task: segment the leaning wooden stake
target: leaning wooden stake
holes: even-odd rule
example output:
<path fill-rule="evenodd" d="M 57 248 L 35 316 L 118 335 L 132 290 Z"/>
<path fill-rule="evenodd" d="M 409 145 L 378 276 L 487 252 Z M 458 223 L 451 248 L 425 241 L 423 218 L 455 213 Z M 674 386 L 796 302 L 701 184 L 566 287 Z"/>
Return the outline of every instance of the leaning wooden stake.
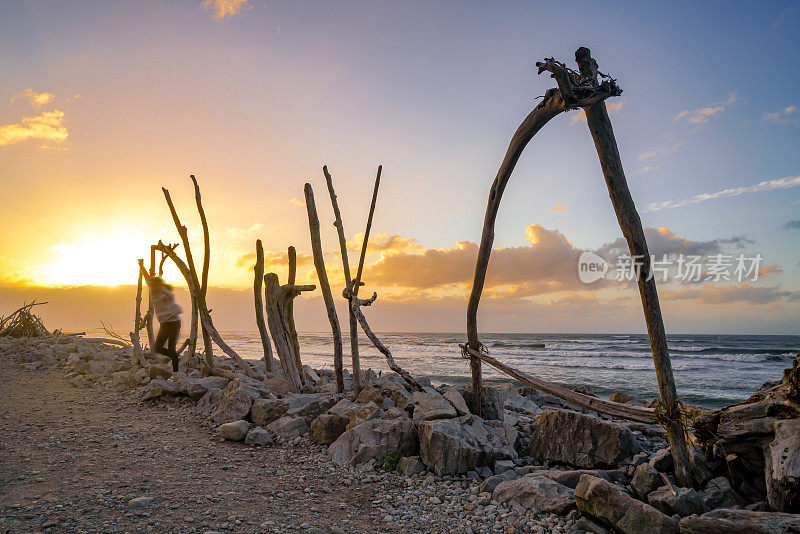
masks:
<path fill-rule="evenodd" d="M 205 299 L 200 292 L 196 281 L 196 277 L 192 276 L 191 271 L 185 262 L 176 254 L 174 250 L 159 242 L 157 249 L 168 256 L 174 263 L 186 280 L 190 294 L 194 295 L 196 300 L 200 319 L 210 335 L 212 339 L 222 350 L 226 354 L 249 376 L 256 379 L 261 380 L 265 379 L 264 375 L 256 371 L 229 346 L 222 338 L 214 326 L 210 313 L 207 307 Z"/>
<path fill-rule="evenodd" d="M 265 364 L 267 372 L 273 372 L 274 359 L 271 345 L 264 317 L 264 302 L 262 296 L 262 289 L 264 273 L 264 254 L 261 240 L 256 240 L 256 263 L 254 269 L 254 298 L 256 321 L 261 338 Z"/>
<path fill-rule="evenodd" d="M 351 276 L 346 243 L 346 239 L 340 212 L 330 173 L 329 173 L 326 165 L 323 169 L 334 213 L 335 219 L 334 225 L 337 230 L 341 254 L 346 287 L 344 291 L 348 291 L 351 287 Z M 361 381 L 360 364 L 358 344 L 358 329 L 357 320 L 351 306 L 348 305 L 349 321 L 349 331 L 352 361 L 354 390 L 357 395 L 361 390 Z"/>
<path fill-rule="evenodd" d="M 142 292 L 143 286 L 143 276 L 142 271 L 143 259 L 138 260 L 140 266 L 140 270 L 138 278 L 135 311 L 134 328 L 130 335 L 133 348 L 133 358 L 141 363 L 142 365 L 143 359 L 142 349 L 140 343 L 139 333 L 141 329 L 142 322 L 141 311 Z"/>
<path fill-rule="evenodd" d="M 352 294 L 357 296 L 361 284 L 361 280 L 371 228 L 376 204 L 382 170 L 382 165 L 379 165 L 374 185 L 373 193 L 365 231 L 362 246 L 355 282 L 352 287 Z"/>
<path fill-rule="evenodd" d="M 333 336 L 334 354 L 334 364 L 337 392 L 344 393 L 342 333 L 324 261 L 320 232 L 320 226 L 312 186 L 307 182 L 304 189 L 314 262 Z"/>
<path fill-rule="evenodd" d="M 145 316 L 149 347 L 151 352 L 152 352 L 155 342 L 155 337 L 153 325 L 153 317 L 154 311 L 153 304 L 148 297 L 148 309 Z M 151 245 L 150 252 L 150 256 L 149 273 L 151 277 L 155 275 L 155 248 Z"/>
<path fill-rule="evenodd" d="M 210 266 L 210 241 L 208 224 L 202 204 L 200 189 L 197 181 L 194 175 L 190 175 L 194 187 L 196 204 L 200 218 L 204 239 L 204 252 L 203 263 L 200 282 L 200 291 L 205 299 L 207 295 L 209 266 Z M 213 360 L 213 346 L 210 335 L 203 326 L 202 331 L 204 345 L 204 349 L 206 361 L 210 364 Z"/>
<path fill-rule="evenodd" d="M 601 103 L 595 103 L 584 107 L 589 129 L 593 138 L 612 203 L 623 234 L 628 244 L 631 256 L 641 262 L 641 269 L 638 278 L 638 285 L 651 345 L 662 405 L 665 415 L 663 423 L 667 431 L 674 463 L 676 479 L 681 486 L 693 486 L 690 463 L 671 364 L 655 279 L 652 275 L 651 260 L 642 225 L 627 183 L 612 126 L 605 105 Z M 587 80 L 597 80 L 597 65 L 588 48 L 580 47 L 575 55 L 582 77 Z"/>
<path fill-rule="evenodd" d="M 292 391 L 298 393 L 302 391 L 302 385 L 288 323 L 286 309 L 288 303 L 303 291 L 311 291 L 315 289 L 315 285 L 288 285 L 280 286 L 277 274 L 269 273 L 264 277 L 267 318 L 272 337 L 285 377 L 289 382 Z"/>

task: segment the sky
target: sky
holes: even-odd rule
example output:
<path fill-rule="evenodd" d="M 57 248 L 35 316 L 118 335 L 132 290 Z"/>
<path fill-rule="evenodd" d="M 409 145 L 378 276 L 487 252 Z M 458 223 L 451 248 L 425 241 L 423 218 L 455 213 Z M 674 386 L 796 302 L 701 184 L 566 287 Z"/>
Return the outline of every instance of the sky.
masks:
<path fill-rule="evenodd" d="M 0 199 L 0 316 L 35 297 L 50 302 L 39 310 L 51 328 L 94 329 L 102 318 L 123 330 L 132 321 L 138 258 L 147 258 L 150 243 L 179 241 L 160 187 L 167 187 L 190 234 L 194 258 L 202 257 L 202 238 L 189 174 L 198 177 L 211 230 L 210 306 L 221 330 L 255 330 L 252 295 L 254 240 L 263 240 L 268 268 L 286 281 L 286 247 L 298 248 L 300 282 L 316 283 L 303 190 L 306 181 L 314 186 L 328 272 L 336 289 L 343 286 L 339 249 L 321 166 L 329 165 L 341 204 L 352 264 L 358 254 L 377 165 L 384 167 L 364 277 L 365 290 L 380 295 L 368 313 L 375 331 L 462 331 L 488 192 L 513 132 L 554 81 L 536 72 L 535 62 L 549 56 L 572 64 L 575 48 L 588 45 L 603 71 L 616 78 L 624 94 L 607 102 L 629 184 L 653 253 L 666 264 L 667 280 L 657 279 L 667 331 L 675 333 L 800 334 L 800 75 L 794 67 L 800 44 L 800 2 L 561 2 L 284 2 L 253 0 L 188 0 L 168 2 L 5 2 L 0 5 Z M 495 243 L 478 325 L 486 332 L 645 332 L 636 285 L 623 277 L 626 250 L 582 111 L 571 111 L 554 118 L 528 145 L 507 187 L 497 221 Z M 319 291 L 300 298 L 295 308 L 300 330 L 323 331 L 329 328 Z M 588 250 L 608 263 L 606 278 L 588 284 L 578 279 L 579 257 Z M 678 261 L 696 255 L 703 269 L 699 279 L 680 278 Z M 165 275 L 188 307 L 178 272 L 168 266 Z M 735 277 L 737 257 L 750 262 L 750 277 Z"/>

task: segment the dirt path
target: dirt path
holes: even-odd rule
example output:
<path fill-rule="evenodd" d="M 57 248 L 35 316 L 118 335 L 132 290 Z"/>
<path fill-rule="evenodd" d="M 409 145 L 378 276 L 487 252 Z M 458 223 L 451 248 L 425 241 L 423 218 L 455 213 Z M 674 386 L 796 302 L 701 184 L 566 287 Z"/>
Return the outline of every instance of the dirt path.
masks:
<path fill-rule="evenodd" d="M 282 531 L 325 532 L 406 532 L 417 530 L 387 522 L 372 501 L 402 488 L 402 479 L 359 473 L 344 474 L 329 463 L 319 447 L 309 445 L 293 449 L 285 447 L 253 448 L 230 442 L 220 443 L 211 430 L 204 428 L 194 414 L 193 403 L 143 404 L 100 387 L 80 389 L 71 386 L 55 369 L 25 371 L 7 359 L 0 359 L 0 532 L 198 532 L 221 531 L 246 532 Z"/>

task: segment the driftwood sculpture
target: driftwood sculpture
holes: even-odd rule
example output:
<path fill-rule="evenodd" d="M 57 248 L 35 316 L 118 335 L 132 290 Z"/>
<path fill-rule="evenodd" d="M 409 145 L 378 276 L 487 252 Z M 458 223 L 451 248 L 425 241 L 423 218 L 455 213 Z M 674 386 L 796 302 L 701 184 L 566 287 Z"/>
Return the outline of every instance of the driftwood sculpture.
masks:
<path fill-rule="evenodd" d="M 320 224 L 317 212 L 312 186 L 306 182 L 304 189 L 305 198 L 307 210 L 314 263 L 332 332 L 334 349 L 334 370 L 338 394 L 344 392 L 343 355 L 342 333 L 324 261 L 320 232 Z"/>
<path fill-rule="evenodd" d="M 254 269 L 254 298 L 256 321 L 262 343 L 263 353 L 263 358 L 267 372 L 273 372 L 274 359 L 271 345 L 264 318 L 264 301 L 262 297 L 262 289 L 264 274 L 264 254 L 261 240 L 256 240 L 256 261 Z"/>
<path fill-rule="evenodd" d="M 336 227 L 338 236 L 346 287 L 344 288 L 348 291 L 352 283 L 345 234 L 337 199 L 333 185 L 332 178 L 326 166 L 324 166 L 323 170 L 332 205 L 335 218 L 334 225 Z M 361 379 L 360 364 L 358 344 L 358 329 L 357 320 L 351 307 L 348 304 L 349 326 L 349 331 L 352 361 L 354 391 L 357 395 L 361 389 Z"/>
<path fill-rule="evenodd" d="M 382 166 L 378 167 L 371 204 L 365 231 L 356 277 L 351 280 L 346 247 L 346 240 L 340 213 L 330 174 L 326 165 L 323 169 L 330 195 L 336 220 L 334 224 L 337 228 L 342 256 L 346 285 L 342 293 L 347 301 L 351 323 L 351 344 L 355 343 L 353 354 L 354 389 L 358 392 L 360 388 L 360 368 L 358 361 L 356 321 L 376 348 L 384 355 L 391 370 L 399 374 L 413 389 L 421 391 L 421 386 L 413 379 L 412 375 L 400 367 L 395 361 L 391 353 L 380 340 L 370 327 L 362 311 L 360 306 L 370 306 L 377 298 L 377 292 L 369 299 L 359 299 L 357 295 L 359 286 L 363 285 L 361 278 L 367 250 L 369 234 L 372 224 L 380 181 Z M 306 191 L 307 199 L 311 189 L 310 185 L 306 184 Z M 321 254 L 321 244 L 319 252 L 315 252 L 315 257 Z M 309 216 L 310 227 L 312 222 L 311 216 Z M 312 227 L 312 236 L 315 231 Z M 313 203 L 313 192 L 311 198 Z"/>
<path fill-rule="evenodd" d="M 270 331 L 285 377 L 289 382 L 292 391 L 298 393 L 303 391 L 303 371 L 299 355 L 295 351 L 295 347 L 292 340 L 292 331 L 289 323 L 287 309 L 290 302 L 304 291 L 311 291 L 315 290 L 315 285 L 279 285 L 278 275 L 274 273 L 269 273 L 264 277 L 265 291 L 265 302 L 269 327 Z"/>
<path fill-rule="evenodd" d="M 490 191 L 476 266 L 473 286 L 467 309 L 467 329 L 468 341 L 463 350 L 471 365 L 473 398 L 473 411 L 480 414 L 481 372 L 481 360 L 485 360 L 485 349 L 478 339 L 477 313 L 493 243 L 495 221 L 504 189 L 522 152 L 529 141 L 550 119 L 567 110 L 583 108 L 592 134 L 615 211 L 632 255 L 641 255 L 644 260 L 638 283 L 650 339 L 661 398 L 661 407 L 664 411 L 660 419 L 667 430 L 674 462 L 677 481 L 685 487 L 692 484 L 683 425 L 680 418 L 679 408 L 654 279 L 649 280 L 650 266 L 648 249 L 640 220 L 627 185 L 612 128 L 604 103 L 607 98 L 620 95 L 622 91 L 613 79 L 599 72 L 589 50 L 582 47 L 575 53 L 580 73 L 576 73 L 562 63 L 550 58 L 538 63 L 539 73 L 549 71 L 559 87 L 548 90 L 543 99 L 521 124 L 514 135 Z"/>
<path fill-rule="evenodd" d="M 207 221 L 202 204 L 200 189 L 197 181 L 194 175 L 189 175 L 194 187 L 196 204 L 200 218 L 204 239 L 204 251 L 203 264 L 200 282 L 200 292 L 205 300 L 207 294 L 208 282 L 208 275 L 210 263 L 210 244 L 209 231 Z M 213 360 L 213 346 L 210 334 L 205 327 L 201 325 L 204 344 L 204 350 L 207 363 Z M 188 243 L 184 246 L 188 247 Z"/>

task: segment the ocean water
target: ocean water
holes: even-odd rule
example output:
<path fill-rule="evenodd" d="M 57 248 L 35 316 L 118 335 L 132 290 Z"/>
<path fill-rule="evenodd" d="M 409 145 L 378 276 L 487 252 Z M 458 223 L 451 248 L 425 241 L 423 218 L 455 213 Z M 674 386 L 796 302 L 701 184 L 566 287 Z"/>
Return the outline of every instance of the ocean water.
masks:
<path fill-rule="evenodd" d="M 482 334 L 481 339 L 493 357 L 526 373 L 566 387 L 587 386 L 598 396 L 607 396 L 619 390 L 641 400 L 649 400 L 658 396 L 657 383 L 647 335 L 583 334 Z M 746 399 L 765 382 L 781 379 L 783 368 L 789 367 L 800 346 L 800 336 L 676 335 L 668 335 L 672 365 L 679 394 L 686 403 L 714 408 Z M 461 356 L 458 344 L 465 342 L 465 334 L 417 333 L 384 333 L 378 335 L 392 353 L 397 363 L 413 374 L 427 377 L 435 384 L 444 383 L 457 384 L 470 382 L 469 365 Z M 298 335 L 303 363 L 316 368 L 332 367 L 332 338 L 330 333 L 307 333 Z M 259 332 L 227 332 L 222 335 L 243 357 L 257 359 L 263 357 Z M 362 369 L 389 370 L 384 358 L 362 335 L 359 339 Z M 484 378 L 491 381 L 512 382 L 507 376 L 484 364 Z M 349 369 L 350 352 L 349 340 L 345 333 L 344 362 Z"/>

